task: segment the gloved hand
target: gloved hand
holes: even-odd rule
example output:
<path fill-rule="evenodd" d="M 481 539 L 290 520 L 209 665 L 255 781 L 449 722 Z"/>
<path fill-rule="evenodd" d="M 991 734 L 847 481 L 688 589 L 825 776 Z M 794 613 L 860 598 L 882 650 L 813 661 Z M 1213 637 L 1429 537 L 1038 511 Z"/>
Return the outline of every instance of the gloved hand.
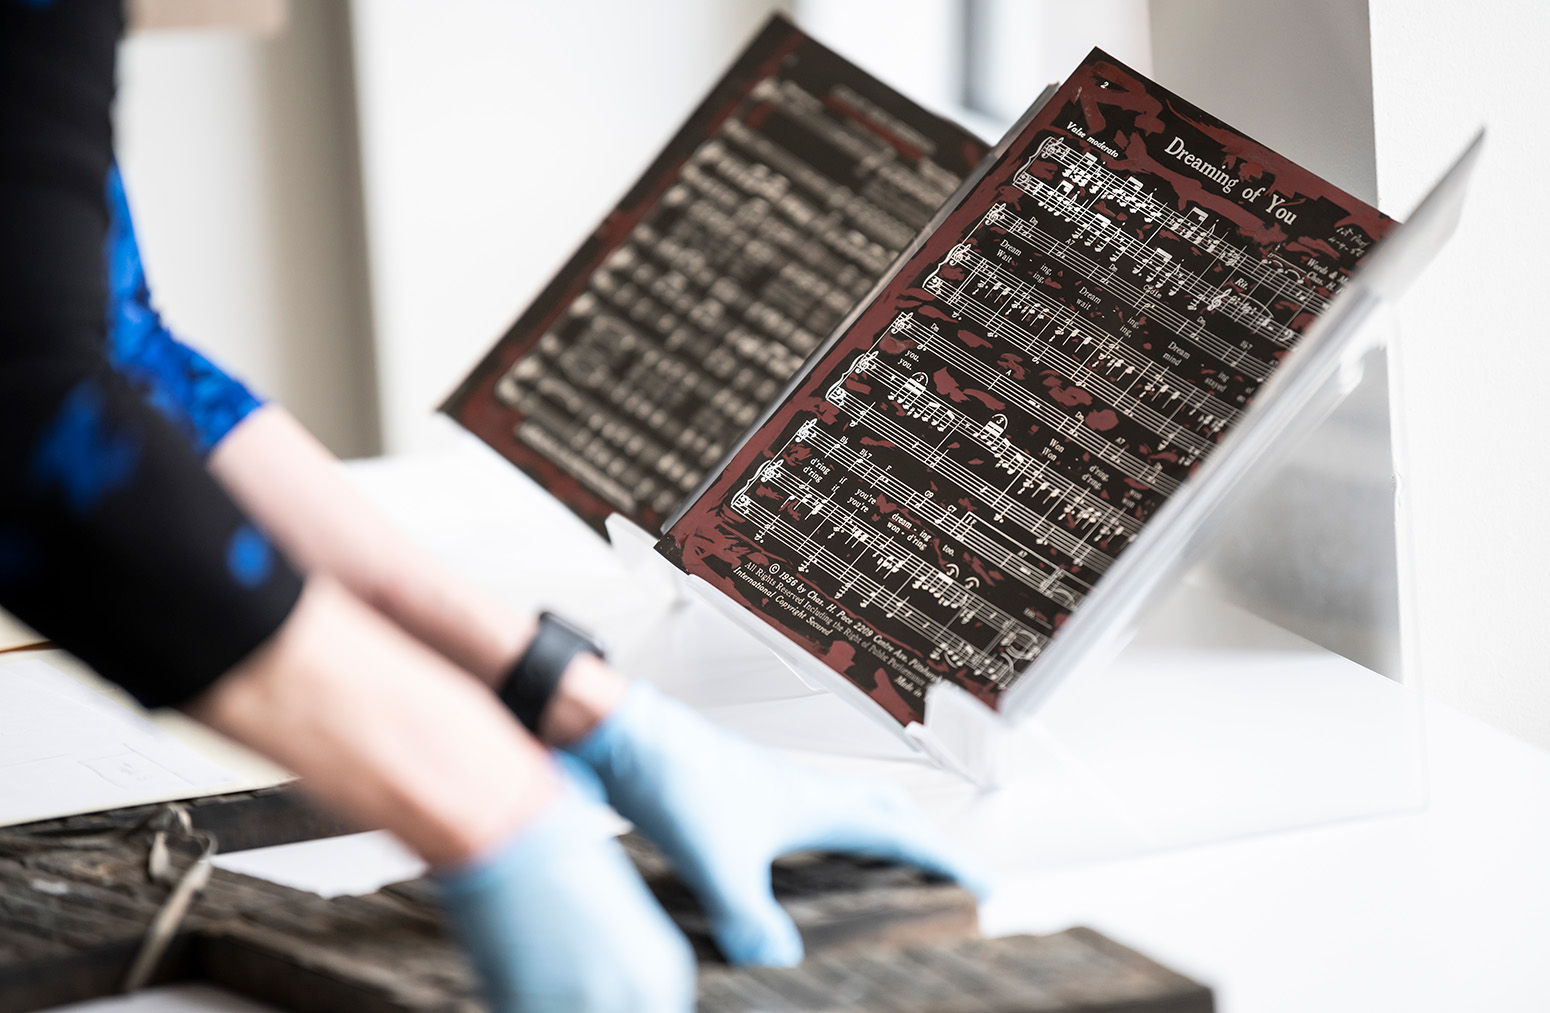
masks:
<path fill-rule="evenodd" d="M 706 909 L 712 933 L 724 956 L 733 963 L 787 966 L 801 962 L 803 948 L 797 929 L 770 892 L 770 862 L 784 853 L 803 850 L 846 852 L 908 863 L 953 879 L 983 896 L 985 885 L 937 842 L 908 798 L 895 785 L 830 776 L 799 768 L 716 726 L 646 684 L 635 683 L 620 704 L 594 731 L 568 748 L 597 773 L 614 808 L 661 848 Z"/>
<path fill-rule="evenodd" d="M 689 944 L 658 905 L 619 846 L 568 780 L 560 797 L 507 843 L 469 864 L 438 873 L 442 902 L 457 936 L 471 956 L 496 1013 L 623 1011 L 654 1013 L 687 1013 L 694 1002 L 695 964 Z"/>

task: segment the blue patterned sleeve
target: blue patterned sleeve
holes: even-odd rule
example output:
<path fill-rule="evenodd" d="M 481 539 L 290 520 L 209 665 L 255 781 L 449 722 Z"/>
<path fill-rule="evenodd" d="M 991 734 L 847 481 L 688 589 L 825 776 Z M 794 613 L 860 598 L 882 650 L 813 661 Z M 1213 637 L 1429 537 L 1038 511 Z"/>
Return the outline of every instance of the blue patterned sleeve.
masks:
<path fill-rule="evenodd" d="M 198 455 L 206 456 L 229 432 L 263 402 L 245 386 L 195 350 L 181 343 L 167 328 L 153 307 L 121 175 L 116 164 L 108 173 L 106 185 L 110 224 L 105 249 L 108 286 L 107 353 L 111 366 L 187 439 Z"/>

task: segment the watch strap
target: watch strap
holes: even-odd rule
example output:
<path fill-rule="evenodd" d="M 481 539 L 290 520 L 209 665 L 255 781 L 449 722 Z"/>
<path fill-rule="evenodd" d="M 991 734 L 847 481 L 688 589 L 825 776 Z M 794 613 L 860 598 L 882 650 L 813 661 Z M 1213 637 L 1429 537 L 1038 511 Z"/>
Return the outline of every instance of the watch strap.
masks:
<path fill-rule="evenodd" d="M 578 654 L 587 653 L 602 657 L 604 653 L 597 641 L 578 626 L 547 610 L 539 615 L 537 632 L 528 647 L 513 665 L 498 694 L 501 699 L 527 729 L 537 735 L 541 718 L 558 683 L 571 662 Z"/>

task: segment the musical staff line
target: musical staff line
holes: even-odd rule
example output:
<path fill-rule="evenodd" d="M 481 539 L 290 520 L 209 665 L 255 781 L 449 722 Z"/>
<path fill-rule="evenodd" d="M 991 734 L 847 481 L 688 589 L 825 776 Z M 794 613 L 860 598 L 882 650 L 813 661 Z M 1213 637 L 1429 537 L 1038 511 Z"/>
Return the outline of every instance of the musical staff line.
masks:
<path fill-rule="evenodd" d="M 1167 252 L 1123 231 L 1114 220 L 1098 212 L 1061 199 L 1056 189 L 1027 173 L 1018 176 L 1019 188 L 1038 198 L 1040 206 L 1072 223 L 1083 246 L 1100 255 L 1111 248 L 1116 250 L 1108 259 L 1111 265 L 1116 264 L 1121 256 L 1129 256 L 1141 271 L 1148 271 L 1149 282 L 1170 296 L 1183 292 L 1191 298 L 1190 308 L 1203 307 L 1210 312 L 1222 314 L 1283 348 L 1296 338 L 1296 332 L 1276 322 L 1269 308 L 1254 300 L 1231 284 L 1218 285 L 1183 268 Z"/>
<path fill-rule="evenodd" d="M 985 385 L 986 392 L 997 397 L 1003 397 L 1054 430 L 1111 465 L 1136 482 L 1170 496 L 1178 487 L 1178 480 L 1164 474 L 1159 463 L 1147 462 L 1107 440 L 1085 425 L 1082 419 L 1060 410 L 1013 379 L 1008 372 L 998 370 L 975 357 L 938 331 L 917 323 L 911 318 L 902 328 L 921 349 L 954 366 Z"/>
<path fill-rule="evenodd" d="M 1034 157 L 1045 157 L 1062 166 L 1062 174 L 1075 185 L 1090 189 L 1124 207 L 1139 211 L 1147 221 L 1156 223 L 1205 253 L 1230 273 L 1238 273 L 1253 281 L 1256 288 L 1268 288 L 1278 297 L 1295 302 L 1299 308 L 1309 307 L 1320 313 L 1327 305 L 1327 300 L 1299 277 L 1292 282 L 1294 289 L 1288 290 L 1286 271 L 1267 268 L 1267 263 L 1218 235 L 1209 226 L 1202 232 L 1201 226 L 1126 180 L 1103 164 L 1090 151 L 1078 158 L 1076 150 L 1057 137 L 1048 139 Z M 1084 173 L 1100 182 L 1101 186 L 1089 188 L 1081 178 Z M 1047 183 L 1029 175 L 1030 180 L 1047 187 Z"/>
<path fill-rule="evenodd" d="M 987 649 L 978 647 L 944 623 L 925 614 L 906 597 L 890 590 L 875 578 L 858 570 L 824 544 L 815 543 L 808 558 L 810 568 L 817 569 L 837 581 L 850 581 L 834 597 L 841 601 L 846 590 L 863 589 L 868 604 L 884 603 L 887 618 L 900 623 L 935 645 L 931 660 L 944 659 L 953 667 L 967 668 L 982 678 L 1004 685 L 1012 672 L 1011 662 L 988 653 Z M 793 549 L 806 539 L 806 535 L 778 514 L 758 502 L 751 493 L 743 492 L 733 499 L 732 507 L 760 527 L 758 541 L 772 534 Z M 1047 640 L 1039 635 L 1038 648 Z"/>
<path fill-rule="evenodd" d="M 760 480 L 766 486 L 788 494 L 785 505 L 797 509 L 808 508 L 810 517 L 822 519 L 827 514 L 833 532 L 855 542 L 873 555 L 879 569 L 891 575 L 904 571 L 913 581 L 911 588 L 925 590 L 944 607 L 955 609 L 964 623 L 976 618 L 1005 632 L 1009 628 L 1021 629 L 1034 636 L 1043 637 L 1020 620 L 974 592 L 979 578 L 971 577 L 959 582 L 955 574 L 930 564 L 869 523 L 858 518 L 807 482 L 791 476 L 781 457 L 773 458 L 760 472 Z M 1045 622 L 1045 630 L 1053 629 Z M 843 511 L 843 520 L 837 519 Z"/>
<path fill-rule="evenodd" d="M 1177 392 L 1184 405 L 1200 418 L 1200 423 L 1213 435 L 1232 422 L 1240 411 L 1173 372 L 1118 336 L 1039 292 L 1035 286 L 1018 278 L 995 261 L 964 243 L 960 256 L 978 266 L 980 275 L 975 279 L 976 289 L 987 288 L 1007 301 L 1014 300 L 1037 309 L 1040 319 L 1055 321 L 1057 327 L 1086 336 L 1099 335 L 1103 340 L 1095 343 L 1095 353 L 1111 361 L 1133 367 L 1138 382 L 1144 380 Z M 1028 342 L 1053 344 L 1023 330 L 1022 337 Z M 990 307 L 999 316 L 1004 316 L 1005 300 L 1000 308 Z"/>
<path fill-rule="evenodd" d="M 989 452 L 1000 469 L 1011 474 L 1020 494 L 1038 486 L 1037 492 L 1067 504 L 1066 516 L 1092 524 L 1100 539 L 1116 533 L 1130 539 L 1139 529 L 1139 521 L 1099 498 L 1093 491 L 1051 469 L 1046 462 L 1016 447 L 1000 431 L 994 431 L 997 422 L 979 423 L 953 406 L 925 395 L 924 382 L 916 377 L 907 377 L 881 362 L 863 359 L 856 375 L 867 375 L 882 382 L 894 401 L 907 413 L 926 422 L 939 432 L 965 435 Z M 859 410 L 847 391 L 843 404 L 836 405 L 850 417 L 892 443 L 911 443 L 916 451 L 910 455 L 933 469 L 956 474 L 957 462 L 943 463 L 937 450 L 904 429 L 885 414 Z M 1014 509 L 1010 493 L 976 477 L 954 479 L 967 492 L 979 492 L 999 522 Z M 1040 527 L 1028 526 L 1030 533 L 1043 537 Z"/>
<path fill-rule="evenodd" d="M 1053 327 L 1056 336 L 1082 337 L 1081 346 L 1094 342 L 1092 331 L 1110 338 L 1108 345 L 1095 347 L 1092 354 L 1105 358 L 1126 374 L 1136 374 L 1130 386 L 1123 388 L 1096 369 L 1072 357 L 1041 335 L 1034 335 L 990 305 L 964 292 L 970 282 L 979 281 L 981 288 L 1001 284 L 982 277 L 986 269 L 994 270 L 994 264 L 974 253 L 965 254 L 975 262 L 964 281 L 953 288 L 937 274 L 925 286 L 955 309 L 1000 336 L 1008 337 L 1037 364 L 1049 360 L 1063 376 L 1160 437 L 1159 451 L 1174 443 L 1189 451 L 1188 464 L 1206 452 L 1215 443 L 1152 408 L 1132 392 L 1141 383 L 1143 393 L 1156 393 L 1176 403 L 1174 412 L 1187 407 L 1216 432 L 1232 417 L 1207 414 L 1197 404 L 1207 399 L 1198 389 L 1174 377 L 1172 383 L 1155 375 L 1172 376 L 1158 367 L 1147 369 L 1147 361 L 1138 357 L 1140 368 L 1112 351 L 1121 343 L 1101 329 L 1082 326 L 1074 313 L 1034 310 Z M 1006 286 L 1002 290 L 1008 302 L 1028 296 Z"/>
<path fill-rule="evenodd" d="M 1201 321 L 1192 321 L 1160 300 L 1160 292 L 1155 294 L 1126 280 L 1113 264 L 1103 266 L 1013 212 L 1007 204 L 994 206 L 986 215 L 985 224 L 996 225 L 1009 224 L 1008 230 L 1032 243 L 1036 251 L 1079 271 L 1095 284 L 1108 289 L 1130 305 L 1162 323 L 1180 337 L 1194 344 L 1223 363 L 1240 370 L 1251 379 L 1261 382 L 1268 378 L 1273 366 L 1242 349 L 1235 347 L 1211 331 Z"/>
<path fill-rule="evenodd" d="M 814 430 L 799 442 L 811 447 L 826 459 L 840 464 L 850 475 L 884 493 L 931 525 L 941 534 L 961 543 L 1034 590 L 1067 608 L 1074 607 L 1093 584 L 1043 558 L 1034 547 L 1027 546 L 998 529 L 994 534 L 1011 545 L 1004 545 L 984 531 L 977 514 L 971 512 L 955 513 L 933 498 L 923 497 L 889 470 L 874 463 L 868 451 L 851 447 L 847 441 L 835 438 L 820 430 Z M 1112 563 L 1112 557 L 1093 549 L 1082 565 L 1100 573 Z M 1080 549 L 1079 539 L 1057 547 L 1068 555 L 1076 550 L 1066 547 L 1074 544 Z M 1071 590 L 1058 586 L 1066 583 L 1080 585 L 1081 590 Z"/>

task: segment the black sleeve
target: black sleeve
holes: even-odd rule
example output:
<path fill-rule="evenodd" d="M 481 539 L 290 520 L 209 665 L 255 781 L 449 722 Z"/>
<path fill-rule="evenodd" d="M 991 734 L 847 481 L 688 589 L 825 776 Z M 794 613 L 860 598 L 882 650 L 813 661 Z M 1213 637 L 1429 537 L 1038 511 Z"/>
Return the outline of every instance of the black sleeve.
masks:
<path fill-rule="evenodd" d="M 300 595 L 302 578 L 212 478 L 183 438 L 113 372 L 105 351 L 107 285 L 103 257 L 109 219 L 104 186 L 112 162 L 111 107 L 115 51 L 123 20 L 117 0 L 0 0 L 0 604 L 151 706 L 177 704 L 199 693 L 276 631 Z"/>

